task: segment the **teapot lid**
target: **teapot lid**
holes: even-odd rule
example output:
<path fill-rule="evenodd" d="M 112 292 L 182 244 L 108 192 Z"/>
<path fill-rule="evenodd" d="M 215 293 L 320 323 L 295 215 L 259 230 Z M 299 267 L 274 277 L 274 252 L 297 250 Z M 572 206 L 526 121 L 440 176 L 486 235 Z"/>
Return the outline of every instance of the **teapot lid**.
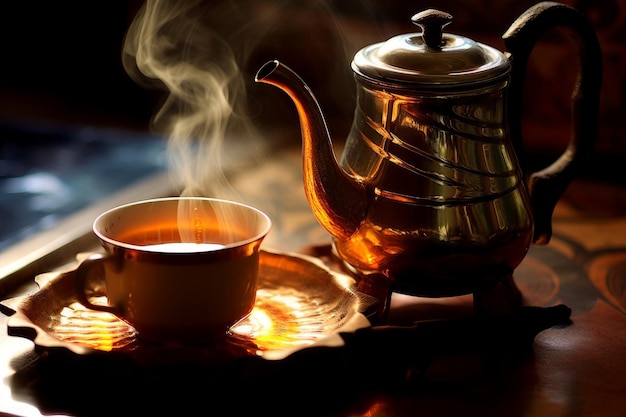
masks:
<path fill-rule="evenodd" d="M 477 85 L 496 81 L 510 72 L 510 62 L 502 52 L 492 47 L 455 34 L 443 33 L 443 28 L 452 21 L 452 15 L 431 8 L 416 14 L 412 18 L 412 22 L 422 28 L 422 32 L 399 35 L 383 42 L 370 45 L 357 52 L 352 63 L 352 67 L 355 73 L 374 83 L 397 88 L 415 88 L 429 90 L 441 90 L 473 88 Z"/>

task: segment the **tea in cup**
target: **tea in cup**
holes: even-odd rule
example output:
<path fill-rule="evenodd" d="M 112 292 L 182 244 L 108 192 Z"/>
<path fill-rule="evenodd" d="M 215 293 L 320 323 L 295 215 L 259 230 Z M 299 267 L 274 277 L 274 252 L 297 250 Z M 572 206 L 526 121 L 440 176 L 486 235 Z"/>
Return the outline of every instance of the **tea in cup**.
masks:
<path fill-rule="evenodd" d="M 265 213 L 248 205 L 231 201 L 199 197 L 173 197 L 147 200 L 119 206 L 103 213 L 93 222 L 93 231 L 104 247 L 104 253 L 94 254 L 81 262 L 76 271 L 75 291 L 78 302 L 91 309 L 113 313 L 133 327 L 140 338 L 159 343 L 201 344 L 225 337 L 230 327 L 248 315 L 254 307 L 257 292 L 260 246 L 271 227 L 271 221 Z M 107 304 L 93 302 L 88 295 L 88 282 L 98 270 L 105 278 Z"/>

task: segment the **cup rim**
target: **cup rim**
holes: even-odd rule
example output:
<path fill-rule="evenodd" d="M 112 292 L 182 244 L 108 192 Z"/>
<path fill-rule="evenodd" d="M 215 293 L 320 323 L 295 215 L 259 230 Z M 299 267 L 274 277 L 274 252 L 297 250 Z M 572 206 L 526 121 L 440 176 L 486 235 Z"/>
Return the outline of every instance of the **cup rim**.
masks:
<path fill-rule="evenodd" d="M 194 196 L 160 197 L 140 200 L 119 205 L 103 212 L 95 218 L 92 224 L 92 231 L 100 240 L 111 245 L 127 249 L 149 253 L 164 253 L 153 250 L 146 250 L 145 246 L 133 244 L 129 243 L 109 237 L 101 233 L 96 227 L 102 218 L 116 211 L 129 207 L 164 201 L 199 200 L 239 206 L 255 212 L 265 220 L 265 226 L 262 230 L 251 237 L 227 244 L 220 248 L 208 250 L 203 250 L 195 252 L 189 252 L 175 253 L 178 255 L 188 255 L 208 252 L 213 253 L 235 248 L 239 247 L 243 247 L 262 239 L 268 234 L 272 226 L 272 220 L 265 212 L 253 206 L 238 201 L 219 198 Z"/>

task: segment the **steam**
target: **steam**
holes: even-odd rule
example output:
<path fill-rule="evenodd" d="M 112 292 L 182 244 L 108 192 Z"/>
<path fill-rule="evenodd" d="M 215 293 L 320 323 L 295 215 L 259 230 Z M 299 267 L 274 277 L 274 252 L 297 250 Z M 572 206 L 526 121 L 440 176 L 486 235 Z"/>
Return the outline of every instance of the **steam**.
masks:
<path fill-rule="evenodd" d="M 223 160 L 224 140 L 250 141 L 254 136 L 254 128 L 247 118 L 245 106 L 245 84 L 233 50 L 206 22 L 225 10 L 210 10 L 211 2 L 195 0 L 147 0 L 128 29 L 123 49 L 123 64 L 128 74 L 139 84 L 159 86 L 167 91 L 167 97 L 153 119 L 153 128 L 168 135 L 168 155 L 172 174 L 177 187 L 182 189 L 181 195 L 234 198 L 225 194 L 229 190 L 234 193 L 224 177 Z"/>
<path fill-rule="evenodd" d="M 128 29 L 122 52 L 122 62 L 127 73 L 137 84 L 150 88 L 157 87 L 165 91 L 167 97 L 155 113 L 152 121 L 154 130 L 168 137 L 168 155 L 171 175 L 182 196 L 204 196 L 246 202 L 227 179 L 234 158 L 238 158 L 237 150 L 246 150 L 248 156 L 262 158 L 261 151 L 265 145 L 248 116 L 246 89 L 246 82 L 253 83 L 253 74 L 245 75 L 241 70 L 259 43 L 265 41 L 267 33 L 279 28 L 280 40 L 286 40 L 286 45 L 280 44 L 280 52 L 304 54 L 299 59 L 315 59 L 310 55 L 315 45 L 300 45 L 299 39 L 316 42 L 318 52 L 324 58 L 321 64 L 311 66 L 310 71 L 339 69 L 342 73 L 348 70 L 348 64 L 334 58 L 341 55 L 341 43 L 334 43 L 334 36 L 341 31 L 339 25 L 328 31 L 328 27 L 310 20 L 310 16 L 320 15 L 323 21 L 334 22 L 332 7 L 323 0 L 305 0 L 301 2 L 291 2 L 284 0 L 267 1 L 146 0 Z M 255 200 L 264 211 L 271 212 L 272 208 L 266 206 L 266 194 L 275 190 L 247 189 L 246 200 Z M 179 212 L 180 223 L 193 224 L 194 208 L 181 206 Z M 325 89 L 341 92 L 347 82 L 322 82 Z M 200 243 L 202 239 L 193 231 L 184 241 Z M 310 28 L 319 31 L 312 38 Z M 289 37 L 292 32 L 299 33 L 300 37 Z M 263 62 L 278 57 L 266 56 Z M 334 103 L 345 103 L 345 99 Z M 336 49 L 328 49 L 332 44 Z M 352 51 L 345 55 L 351 57 Z M 308 204 L 303 210 L 309 210 Z"/>

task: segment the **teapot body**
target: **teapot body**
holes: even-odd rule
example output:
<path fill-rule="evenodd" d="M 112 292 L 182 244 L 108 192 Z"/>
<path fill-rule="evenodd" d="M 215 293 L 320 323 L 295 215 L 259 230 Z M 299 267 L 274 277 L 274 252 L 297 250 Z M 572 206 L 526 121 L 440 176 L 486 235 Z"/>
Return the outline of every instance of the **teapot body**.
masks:
<path fill-rule="evenodd" d="M 505 77 L 489 85 L 448 94 L 436 93 L 414 93 L 381 88 L 357 76 L 357 102 L 353 124 L 340 160 L 340 165 L 347 173 L 365 184 L 369 191 L 368 213 L 355 233 L 348 238 L 334 237 L 335 250 L 345 262 L 363 274 L 381 272 L 391 280 L 393 288 L 399 292 L 428 296 L 445 296 L 469 293 L 488 277 L 511 273 L 525 257 L 532 240 L 533 216 L 529 197 L 515 151 L 509 138 L 505 115 L 506 94 L 509 78 Z"/>
<path fill-rule="evenodd" d="M 411 17 L 421 32 L 402 34 L 360 49 L 351 63 L 357 86 L 356 107 L 352 127 L 338 161 L 321 108 L 310 88 L 294 71 L 274 59 L 258 70 L 254 80 L 279 87 L 294 101 L 301 125 L 304 193 L 317 220 L 331 235 L 336 253 L 349 269 L 360 274 L 364 285 L 376 293 L 393 291 L 431 297 L 479 293 L 487 287 L 509 278 L 525 257 L 531 244 L 548 244 L 552 231 L 552 214 L 558 200 L 593 149 L 597 132 L 599 103 L 602 75 L 602 54 L 592 27 L 582 14 L 570 6 L 553 2 L 540 2 L 523 13 L 503 35 L 507 53 L 468 38 L 442 31 L 453 20 L 451 15 L 430 8 Z M 567 27 L 577 36 L 579 56 L 578 78 L 571 99 L 571 136 L 567 148 L 556 160 L 540 171 L 525 173 L 517 158 L 524 156 L 521 123 L 526 64 L 537 40 L 555 26 Z"/>

